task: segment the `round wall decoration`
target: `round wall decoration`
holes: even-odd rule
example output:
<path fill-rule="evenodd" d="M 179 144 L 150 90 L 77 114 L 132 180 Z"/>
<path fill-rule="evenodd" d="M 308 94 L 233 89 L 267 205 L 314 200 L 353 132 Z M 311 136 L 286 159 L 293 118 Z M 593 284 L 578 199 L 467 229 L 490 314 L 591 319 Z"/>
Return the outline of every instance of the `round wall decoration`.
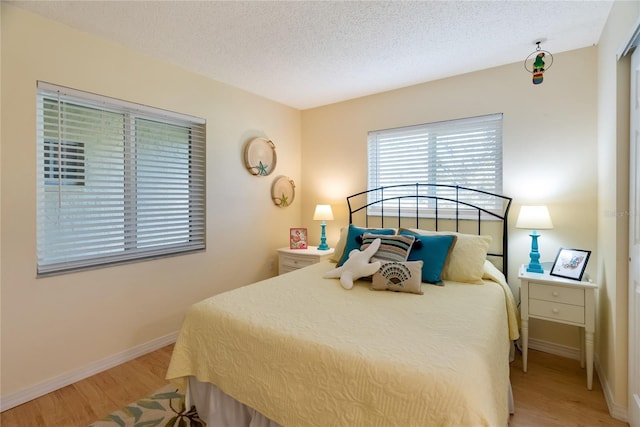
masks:
<path fill-rule="evenodd" d="M 292 204 L 295 196 L 295 186 L 294 182 L 291 178 L 284 176 L 280 176 L 275 179 L 272 185 L 271 190 L 272 199 L 275 205 L 281 207 L 286 207 Z"/>
<path fill-rule="evenodd" d="M 270 140 L 261 137 L 257 137 L 252 139 L 246 144 L 244 152 L 245 164 L 246 167 L 252 175 L 261 176 L 266 176 L 272 173 L 276 166 L 277 161 L 277 157 L 274 143 Z"/>

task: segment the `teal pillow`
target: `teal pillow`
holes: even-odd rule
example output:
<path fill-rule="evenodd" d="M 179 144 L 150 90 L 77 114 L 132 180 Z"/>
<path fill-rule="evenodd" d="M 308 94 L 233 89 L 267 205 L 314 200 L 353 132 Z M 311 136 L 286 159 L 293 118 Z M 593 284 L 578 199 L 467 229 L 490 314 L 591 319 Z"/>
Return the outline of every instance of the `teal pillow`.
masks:
<path fill-rule="evenodd" d="M 423 260 L 422 277 L 422 281 L 427 283 L 438 284 L 442 284 L 442 272 L 446 265 L 457 238 L 455 235 L 420 235 L 404 230 L 400 230 L 399 235 L 408 235 L 415 236 L 416 241 L 409 254 L 408 261 L 416 261 Z"/>
<path fill-rule="evenodd" d="M 384 235 L 395 235 L 395 229 L 386 229 L 378 228 L 372 229 L 356 227 L 350 223 L 344 251 L 340 260 L 337 264 L 337 267 L 341 267 L 348 258 L 350 252 L 354 249 L 360 249 L 362 241 L 357 238 L 361 237 L 365 233 L 379 234 Z"/>

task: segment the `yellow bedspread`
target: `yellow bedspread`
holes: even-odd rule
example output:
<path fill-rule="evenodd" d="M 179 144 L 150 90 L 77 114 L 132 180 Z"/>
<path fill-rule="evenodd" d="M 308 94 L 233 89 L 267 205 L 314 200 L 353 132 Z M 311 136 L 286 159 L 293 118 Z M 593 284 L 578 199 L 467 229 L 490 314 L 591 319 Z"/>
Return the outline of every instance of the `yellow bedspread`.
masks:
<path fill-rule="evenodd" d="M 507 286 L 488 281 L 483 286 L 448 282 L 442 287 L 423 284 L 424 295 L 368 290 L 368 282 L 358 281 L 352 290 L 344 290 L 337 279 L 322 279 L 322 274 L 336 265 L 324 262 L 212 297 L 192 306 L 186 315 L 166 377 L 182 387 L 188 375 L 216 385 L 224 392 L 284 426 L 506 426 L 508 421 L 508 380 L 509 319 L 515 318 L 515 305 Z"/>

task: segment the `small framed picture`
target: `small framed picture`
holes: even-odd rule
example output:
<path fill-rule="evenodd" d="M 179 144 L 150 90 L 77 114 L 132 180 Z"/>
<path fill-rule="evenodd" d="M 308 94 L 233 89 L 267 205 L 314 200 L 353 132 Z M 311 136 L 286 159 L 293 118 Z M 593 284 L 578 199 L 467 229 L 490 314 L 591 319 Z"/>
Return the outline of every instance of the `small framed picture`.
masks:
<path fill-rule="evenodd" d="M 307 236 L 307 228 L 290 228 L 290 249 L 307 249 L 308 245 Z"/>
<path fill-rule="evenodd" d="M 591 251 L 586 250 L 561 248 L 557 255 L 549 275 L 560 277 L 577 280 L 581 280 L 589 258 Z"/>

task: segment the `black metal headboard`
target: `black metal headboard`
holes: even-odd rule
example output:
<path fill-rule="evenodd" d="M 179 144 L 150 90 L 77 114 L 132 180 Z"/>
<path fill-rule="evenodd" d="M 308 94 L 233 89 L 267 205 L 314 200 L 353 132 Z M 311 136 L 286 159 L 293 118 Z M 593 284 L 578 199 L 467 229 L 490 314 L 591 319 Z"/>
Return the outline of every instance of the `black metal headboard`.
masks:
<path fill-rule="evenodd" d="M 487 255 L 501 259 L 503 273 L 507 277 L 508 269 L 508 244 L 507 219 L 512 199 L 502 195 L 460 186 L 437 184 L 427 184 L 418 183 L 381 187 L 357 193 L 347 197 L 349 212 L 349 224 L 353 224 L 356 219 L 361 219 L 357 222 L 367 227 L 374 225 L 380 227 L 391 226 L 385 223 L 394 222 L 397 227 L 409 227 L 426 229 L 436 231 L 452 231 L 470 234 L 487 234 L 493 236 L 493 242 Z"/>

